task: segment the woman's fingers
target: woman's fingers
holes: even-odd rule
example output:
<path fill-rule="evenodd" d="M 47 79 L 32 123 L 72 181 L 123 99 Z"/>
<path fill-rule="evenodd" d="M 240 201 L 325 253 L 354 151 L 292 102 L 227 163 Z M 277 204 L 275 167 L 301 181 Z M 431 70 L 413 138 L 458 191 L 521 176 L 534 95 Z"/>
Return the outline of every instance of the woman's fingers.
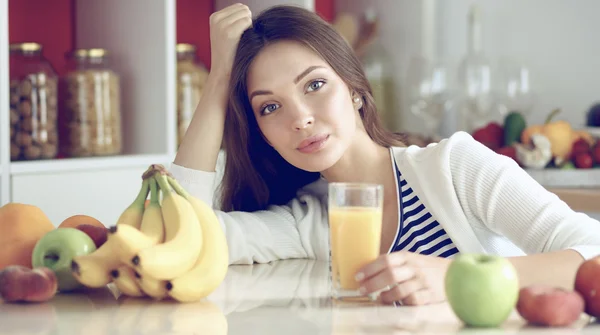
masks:
<path fill-rule="evenodd" d="M 385 291 L 380 294 L 381 299 L 383 303 L 390 304 L 397 301 L 401 301 L 404 302 L 404 300 L 409 298 L 410 296 L 423 289 L 422 282 L 417 278 L 413 278 L 399 283 L 394 287 L 389 290 Z"/>
<path fill-rule="evenodd" d="M 373 276 L 370 277 L 361 282 L 361 293 L 368 294 L 382 290 L 402 283 L 410 280 L 415 277 L 415 272 L 413 268 L 405 264 L 391 268 L 385 268 L 381 271 Z"/>
<path fill-rule="evenodd" d="M 386 255 L 381 255 L 374 261 L 361 268 L 356 275 L 356 281 L 363 281 L 368 279 L 373 276 L 374 276 L 387 269 L 391 269 L 402 266 L 406 263 L 406 254 L 403 252 L 397 252 Z"/>

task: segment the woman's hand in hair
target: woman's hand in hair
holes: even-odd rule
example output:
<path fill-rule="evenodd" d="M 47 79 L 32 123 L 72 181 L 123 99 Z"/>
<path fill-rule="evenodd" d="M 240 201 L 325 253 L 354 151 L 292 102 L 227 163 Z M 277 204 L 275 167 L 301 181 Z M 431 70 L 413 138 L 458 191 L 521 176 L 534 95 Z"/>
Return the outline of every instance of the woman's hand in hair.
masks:
<path fill-rule="evenodd" d="M 214 71 L 226 75 L 230 75 L 238 43 L 243 32 L 252 25 L 252 15 L 250 9 L 245 5 L 239 3 L 227 7 L 219 11 L 213 13 L 210 17 L 211 60 L 211 72 Z"/>
<path fill-rule="evenodd" d="M 362 294 L 369 294 L 381 291 L 380 297 L 383 303 L 390 303 L 399 302 L 405 305 L 422 305 L 441 302 L 446 300 L 444 285 L 444 280 L 447 269 L 451 263 L 450 259 L 418 254 L 410 252 L 400 251 L 381 256 L 358 271 L 357 278 L 360 282 Z"/>

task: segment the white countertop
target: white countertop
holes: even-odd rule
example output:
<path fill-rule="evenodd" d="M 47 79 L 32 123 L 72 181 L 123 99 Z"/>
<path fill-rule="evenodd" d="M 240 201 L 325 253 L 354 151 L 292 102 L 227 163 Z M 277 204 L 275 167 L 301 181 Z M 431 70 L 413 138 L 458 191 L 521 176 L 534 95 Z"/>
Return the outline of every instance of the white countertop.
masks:
<path fill-rule="evenodd" d="M 35 304 L 14 304 L 0 303 L 0 334 L 161 334 L 208 334 L 213 335 L 259 334 L 263 335 L 276 334 L 468 334 L 600 334 L 600 323 L 590 323 L 590 318 L 583 313 L 578 322 L 568 329 L 531 327 L 515 312 L 500 328 L 484 329 L 467 328 L 456 318 L 447 304 L 440 304 L 416 307 L 380 305 L 376 303 L 359 305 L 333 301 L 329 295 L 329 284 L 328 263 L 305 260 L 287 260 L 274 263 L 248 266 L 231 266 L 224 283 L 203 302 L 184 304 L 168 301 L 158 301 L 123 297 L 109 287 L 82 293 L 58 294 L 50 302 Z"/>

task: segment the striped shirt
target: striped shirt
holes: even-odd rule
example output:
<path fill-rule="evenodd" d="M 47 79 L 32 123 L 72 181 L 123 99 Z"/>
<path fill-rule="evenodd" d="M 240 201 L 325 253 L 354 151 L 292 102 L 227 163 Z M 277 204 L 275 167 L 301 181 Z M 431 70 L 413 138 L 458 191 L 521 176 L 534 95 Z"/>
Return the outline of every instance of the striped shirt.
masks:
<path fill-rule="evenodd" d="M 424 205 L 408 184 L 396 165 L 397 176 L 400 192 L 400 216 L 398 228 L 391 252 L 401 251 L 402 250 L 427 255 L 431 255 L 441 257 L 451 257 L 459 252 L 449 236 L 443 228 L 425 207 Z"/>

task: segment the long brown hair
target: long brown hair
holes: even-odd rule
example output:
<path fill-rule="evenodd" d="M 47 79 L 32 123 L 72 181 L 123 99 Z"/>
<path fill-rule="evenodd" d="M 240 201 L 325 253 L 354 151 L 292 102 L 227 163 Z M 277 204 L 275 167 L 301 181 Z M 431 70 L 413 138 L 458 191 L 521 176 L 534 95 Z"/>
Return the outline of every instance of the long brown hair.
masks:
<path fill-rule="evenodd" d="M 387 147 L 404 144 L 404 135 L 389 132 L 382 125 L 375 105 L 370 86 L 359 60 L 353 50 L 331 25 L 310 11 L 294 6 L 278 5 L 265 10 L 254 19 L 252 27 L 244 32 L 239 42 L 232 70 L 229 89 L 230 94 L 226 117 L 224 137 L 224 147 L 226 154 L 225 170 L 221 186 L 221 209 L 225 211 L 239 210 L 244 211 L 253 211 L 265 209 L 269 205 L 285 204 L 295 196 L 298 189 L 319 178 L 319 173 L 303 171 L 284 160 L 262 137 L 248 98 L 246 82 L 248 70 L 253 60 L 260 51 L 270 43 L 282 40 L 294 40 L 311 48 L 323 58 L 351 89 L 363 98 L 363 106 L 359 112 L 368 135 L 378 144 Z"/>

